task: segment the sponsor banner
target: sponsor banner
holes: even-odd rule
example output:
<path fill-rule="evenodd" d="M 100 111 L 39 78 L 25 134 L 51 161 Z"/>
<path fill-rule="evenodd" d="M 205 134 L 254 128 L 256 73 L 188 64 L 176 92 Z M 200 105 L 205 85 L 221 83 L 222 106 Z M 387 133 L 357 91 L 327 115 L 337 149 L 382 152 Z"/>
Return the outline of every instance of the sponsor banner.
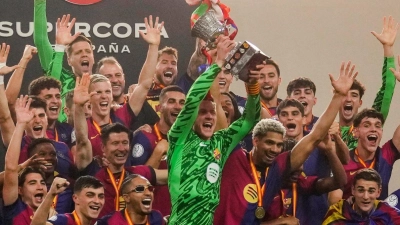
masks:
<path fill-rule="evenodd" d="M 178 74 L 183 74 L 186 70 L 189 60 L 194 49 L 195 39 L 190 36 L 190 16 L 196 7 L 191 7 L 181 0 L 80 0 L 47 0 L 47 26 L 50 42 L 54 45 L 55 39 L 56 20 L 64 14 L 69 14 L 77 20 L 72 33 L 81 32 L 92 40 L 94 47 L 94 54 L 96 62 L 105 56 L 115 56 L 122 66 L 126 77 L 127 89 L 129 84 L 136 83 L 137 79 L 146 56 L 148 45 L 139 35 L 139 31 L 145 29 L 143 20 L 147 15 L 159 16 L 165 23 L 162 33 L 160 49 L 166 46 L 176 47 L 179 51 Z M 11 51 L 7 65 L 13 65 L 19 62 L 26 44 L 33 45 L 33 37 L 34 27 L 33 23 L 34 5 L 34 0 L 3 0 L 2 5 L 4 9 L 0 16 L 0 41 L 11 45 Z M 22 92 L 27 93 L 27 86 L 31 80 L 43 74 L 37 55 L 29 64 L 25 74 Z M 65 57 L 64 64 L 67 69 L 71 68 L 67 65 Z"/>

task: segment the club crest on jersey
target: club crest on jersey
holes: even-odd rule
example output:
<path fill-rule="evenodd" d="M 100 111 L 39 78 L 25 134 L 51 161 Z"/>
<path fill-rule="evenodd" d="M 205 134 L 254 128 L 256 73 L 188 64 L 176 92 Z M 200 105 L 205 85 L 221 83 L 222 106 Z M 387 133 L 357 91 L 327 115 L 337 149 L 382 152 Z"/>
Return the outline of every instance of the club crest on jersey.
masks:
<path fill-rule="evenodd" d="M 214 153 L 214 157 L 216 160 L 220 160 L 221 156 L 221 153 L 218 148 L 216 148 L 213 153 Z"/>
<path fill-rule="evenodd" d="M 386 202 L 392 207 L 396 207 L 398 203 L 398 197 L 394 194 L 390 195 L 385 201 Z"/>

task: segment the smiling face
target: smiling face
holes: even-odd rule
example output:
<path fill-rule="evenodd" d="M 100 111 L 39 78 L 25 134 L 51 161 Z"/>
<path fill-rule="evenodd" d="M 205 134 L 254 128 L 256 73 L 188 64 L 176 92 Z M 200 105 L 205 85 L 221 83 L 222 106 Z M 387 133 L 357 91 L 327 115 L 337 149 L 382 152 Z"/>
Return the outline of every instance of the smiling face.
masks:
<path fill-rule="evenodd" d="M 377 118 L 368 117 L 364 117 L 361 121 L 361 122 L 358 126 L 354 128 L 354 136 L 359 139 L 358 140 L 358 146 L 360 151 L 366 150 L 367 151 L 372 153 L 376 151 L 376 150 L 379 146 L 382 137 L 383 129 L 383 125 L 381 120 Z"/>
<path fill-rule="evenodd" d="M 265 65 L 260 71 L 260 77 L 259 81 L 260 87 L 260 95 L 261 99 L 265 101 L 269 101 L 275 98 L 278 91 L 278 86 L 279 86 L 281 82 L 281 78 L 278 74 L 277 70 L 276 69 L 273 65 Z"/>
<path fill-rule="evenodd" d="M 122 69 L 120 65 L 115 63 L 105 63 L 99 68 L 99 73 L 107 77 L 110 81 L 112 88 L 112 94 L 114 99 L 117 100 L 120 96 L 124 94 L 125 86 L 125 77 Z"/>
<path fill-rule="evenodd" d="M 282 150 L 283 144 L 283 135 L 280 133 L 269 131 L 268 131 L 265 136 L 261 136 L 255 137 L 253 139 L 253 144 L 255 147 L 254 154 L 254 158 L 253 158 L 256 165 L 262 167 L 267 167 L 271 165 L 276 156 L 280 154 Z"/>
<path fill-rule="evenodd" d="M 61 101 L 61 97 L 60 90 L 57 88 L 52 88 L 48 89 L 46 88 L 41 90 L 39 95 L 36 97 L 38 97 L 46 102 L 47 106 L 46 112 L 47 116 L 47 117 L 50 121 L 54 121 L 57 120 L 60 112 L 62 103 Z"/>
<path fill-rule="evenodd" d="M 25 180 L 22 186 L 23 187 L 18 187 L 18 191 L 22 198 L 22 201 L 26 203 L 28 205 L 33 209 L 37 209 L 44 199 L 47 193 L 47 188 L 44 179 L 41 174 L 32 172 L 26 175 Z"/>
<path fill-rule="evenodd" d="M 303 136 L 303 132 L 304 116 L 302 115 L 300 110 L 296 107 L 292 106 L 288 106 L 288 107 L 283 108 L 278 116 L 279 120 L 284 126 L 286 129 L 286 137 L 295 139 L 295 140 L 299 141 Z"/>
<path fill-rule="evenodd" d="M 201 139 L 206 140 L 210 139 L 214 132 L 214 131 L 216 124 L 216 118 L 217 120 L 216 113 L 215 104 L 211 101 L 207 100 L 203 100 L 200 105 L 197 117 L 193 127 L 195 132 Z"/>
<path fill-rule="evenodd" d="M 374 207 L 374 201 L 380 196 L 381 190 L 381 189 L 376 181 L 368 181 L 363 179 L 359 179 L 359 181 L 358 179 L 353 187 L 352 185 L 352 194 L 354 197 L 354 204 L 355 210 L 362 214 L 368 214 Z"/>
<path fill-rule="evenodd" d="M 41 143 L 36 145 L 34 149 L 29 153 L 29 157 L 34 156 L 32 155 L 37 154 L 39 158 L 43 158 L 46 162 L 45 166 L 47 170 L 43 170 L 43 171 L 46 175 L 53 174 L 57 165 L 57 157 L 56 152 L 54 147 L 51 143 L 45 142 L 46 143 Z"/>
<path fill-rule="evenodd" d="M 103 151 L 105 154 L 105 156 L 110 163 L 118 167 L 125 164 L 126 161 L 128 156 L 129 146 L 129 137 L 128 133 L 122 132 L 118 133 L 110 133 L 106 142 L 102 146 Z"/>
<path fill-rule="evenodd" d="M 221 94 L 222 93 L 229 92 L 229 88 L 233 80 L 233 76 L 230 71 L 230 70 L 223 68 L 219 74 L 218 73 L 217 77 L 219 84 Z"/>
<path fill-rule="evenodd" d="M 104 188 L 102 187 L 97 188 L 89 187 L 85 187 L 87 188 L 83 188 L 80 192 L 76 193 L 75 194 L 74 192 L 73 199 L 75 203 L 75 209 L 82 213 L 82 215 L 89 219 L 89 220 L 96 219 L 97 219 L 103 207 L 105 201 Z"/>
<path fill-rule="evenodd" d="M 98 82 L 90 84 L 89 92 L 94 92 L 98 93 L 92 96 L 91 97 L 90 101 L 92 108 L 92 113 L 94 116 L 94 114 L 102 117 L 106 116 L 110 114 L 111 104 L 113 100 L 111 84 L 108 80 L 107 82 Z"/>
<path fill-rule="evenodd" d="M 362 102 L 359 91 L 357 90 L 350 90 L 347 94 L 346 98 L 343 99 L 342 102 L 341 108 L 339 112 L 339 118 L 341 122 L 341 124 L 346 124 L 351 125 L 353 120 L 355 116 L 358 112 L 358 110 L 362 104 Z"/>
<path fill-rule="evenodd" d="M 174 83 L 176 79 L 177 75 L 177 59 L 174 55 L 165 53 L 162 53 L 159 58 L 158 61 L 156 68 L 156 78 L 159 83 L 165 86 L 168 86 Z"/>
<path fill-rule="evenodd" d="M 45 137 L 46 131 L 48 124 L 47 115 L 46 117 L 45 109 L 41 108 L 31 108 L 32 112 L 34 116 L 32 120 L 27 124 L 25 129 L 26 133 L 26 135 L 34 139 L 41 138 Z"/>
<path fill-rule="evenodd" d="M 183 93 L 176 91 L 170 91 L 166 92 L 163 98 L 163 102 L 160 102 L 161 107 L 160 110 L 161 115 L 160 120 L 163 120 L 170 127 L 172 126 L 181 110 L 183 108 L 185 101 L 185 96 Z"/>
<path fill-rule="evenodd" d="M 77 76 L 81 77 L 83 73 L 87 73 L 92 74 L 92 70 L 94 63 L 94 59 L 92 47 L 88 42 L 84 41 L 79 41 L 74 43 L 73 43 L 70 48 L 71 52 L 68 56 L 68 63 L 72 68 L 73 73 Z"/>
<path fill-rule="evenodd" d="M 153 192 L 155 190 L 147 188 L 151 186 L 150 182 L 142 177 L 138 176 L 139 177 L 133 178 L 130 182 L 130 186 L 127 194 L 124 194 L 124 198 L 126 202 L 126 204 L 130 206 L 129 208 L 134 210 L 135 213 L 141 215 L 147 215 L 151 213 L 153 200 Z M 143 192 L 140 192 L 130 191 L 139 186 L 144 187 L 145 187 Z M 150 192 L 150 189 L 154 190 Z"/>
<path fill-rule="evenodd" d="M 311 88 L 307 87 L 304 87 L 300 88 L 296 88 L 294 89 L 289 97 L 290 98 L 298 100 L 299 102 L 303 104 L 304 108 L 304 112 L 305 116 L 312 114 L 312 109 L 314 105 L 315 105 L 317 100 L 315 96 L 315 94 Z"/>

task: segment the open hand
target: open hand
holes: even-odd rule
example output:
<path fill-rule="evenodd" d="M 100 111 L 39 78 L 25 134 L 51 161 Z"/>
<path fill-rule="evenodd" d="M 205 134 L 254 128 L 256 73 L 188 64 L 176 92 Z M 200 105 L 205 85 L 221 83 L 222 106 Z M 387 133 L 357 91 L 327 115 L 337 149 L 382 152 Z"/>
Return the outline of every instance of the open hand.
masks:
<path fill-rule="evenodd" d="M 399 29 L 399 24 L 394 20 L 392 16 L 389 16 L 388 20 L 385 16 L 383 19 L 383 28 L 381 33 L 379 34 L 374 31 L 370 32 L 383 44 L 381 45 L 389 46 L 393 46 L 396 38 L 398 27 Z"/>
<path fill-rule="evenodd" d="M 332 85 L 335 90 L 335 92 L 341 95 L 347 95 L 347 93 L 350 89 L 354 81 L 358 74 L 358 72 L 354 72 L 355 66 L 356 65 L 352 65 L 350 60 L 346 65 L 345 62 L 342 62 L 339 76 L 337 80 L 335 80 L 332 74 L 329 74 L 330 79 Z"/>
<path fill-rule="evenodd" d="M 27 95 L 23 96 L 22 94 L 16 101 L 15 108 L 17 120 L 17 123 L 28 123 L 33 119 L 34 115 L 33 110 L 36 110 L 34 109 L 30 110 L 30 105 L 32 101 L 32 99 L 27 97 L 29 96 Z"/>
<path fill-rule="evenodd" d="M 139 32 L 141 36 L 148 44 L 153 45 L 159 45 L 160 43 L 160 34 L 162 29 L 164 25 L 164 22 L 161 22 L 161 24 L 159 24 L 159 18 L 158 16 L 153 24 L 153 20 L 152 15 L 150 15 L 149 18 L 144 18 L 144 22 L 146 27 L 146 33 L 145 35 L 144 31 L 139 31 Z"/>
<path fill-rule="evenodd" d="M 70 14 L 66 14 L 68 15 L 63 15 L 61 19 L 59 18 L 57 19 L 56 26 L 57 27 L 56 34 L 56 44 L 64 45 L 68 45 L 69 44 L 77 38 L 81 33 L 82 32 L 79 32 L 73 35 L 71 35 L 71 31 L 73 26 L 74 26 L 76 20 L 77 19 L 73 18 L 70 23 Z"/>
<path fill-rule="evenodd" d="M 73 98 L 74 104 L 82 106 L 86 105 L 84 104 L 89 101 L 91 96 L 97 93 L 95 92 L 89 93 L 90 77 L 91 76 L 87 73 L 82 74 L 82 78 L 78 77 L 77 78 L 75 87 L 74 92 L 74 96 Z"/>
<path fill-rule="evenodd" d="M 10 50 L 10 46 L 5 43 L 2 43 L 0 47 L 0 64 L 6 64 L 8 56 Z M 3 65 L 5 66 L 0 66 L 0 75 L 5 75 L 11 72 L 17 68 L 18 68 L 18 65 L 17 65 L 10 67 Z"/>

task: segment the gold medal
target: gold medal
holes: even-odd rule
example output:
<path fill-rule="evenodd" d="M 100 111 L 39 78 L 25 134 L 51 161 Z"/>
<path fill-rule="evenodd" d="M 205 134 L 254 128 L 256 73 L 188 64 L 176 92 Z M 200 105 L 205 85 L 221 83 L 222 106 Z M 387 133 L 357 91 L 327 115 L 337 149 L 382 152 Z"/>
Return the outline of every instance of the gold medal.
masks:
<path fill-rule="evenodd" d="M 263 207 L 257 207 L 255 211 L 255 214 L 256 218 L 260 219 L 264 218 L 265 214 L 265 211 Z"/>

